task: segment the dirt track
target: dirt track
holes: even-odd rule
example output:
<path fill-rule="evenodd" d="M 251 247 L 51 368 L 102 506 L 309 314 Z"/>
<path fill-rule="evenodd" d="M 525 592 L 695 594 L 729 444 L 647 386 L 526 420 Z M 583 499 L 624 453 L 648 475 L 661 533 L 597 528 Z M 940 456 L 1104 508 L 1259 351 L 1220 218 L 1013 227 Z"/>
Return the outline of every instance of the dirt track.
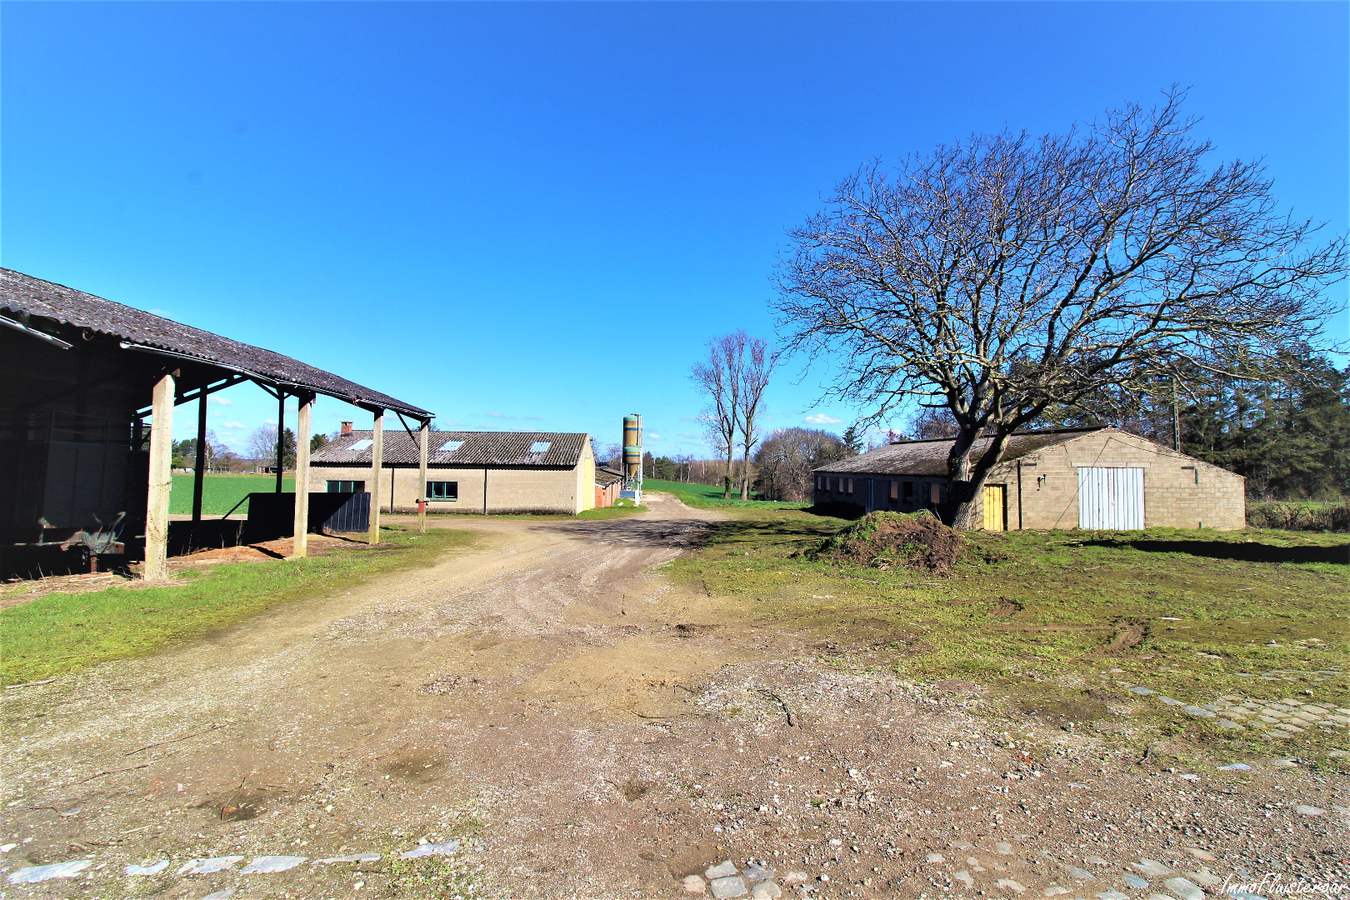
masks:
<path fill-rule="evenodd" d="M 687 896 L 680 880 L 726 858 L 804 875 L 813 896 L 909 896 L 1063 888 L 1078 897 L 1117 888 L 1132 897 L 1163 889 L 1167 876 L 1199 882 L 1236 875 L 1348 881 L 1346 787 L 1328 775 L 1254 762 L 1252 772 L 1206 772 L 1194 780 L 1105 753 L 1090 737 L 1058 732 L 1036 735 L 1034 753 L 970 711 L 983 689 L 959 681 L 919 690 L 869 667 L 871 641 L 756 620 L 753 610 L 668 583 L 659 567 L 700 540 L 708 516 L 658 496 L 643 518 L 591 522 L 451 520 L 436 525 L 483 532 L 481 544 L 436 566 L 386 578 L 340 596 L 280 608 L 171 654 L 116 664 L 4 696 L 6 870 L 81 859 L 93 861 L 79 878 L 8 887 L 5 896 L 198 897 L 236 886 L 236 898 L 483 894 L 549 897 Z M 307 861 L 281 873 L 243 875 L 238 869 L 263 854 L 303 856 Z M 176 874 L 189 859 L 233 855 L 245 859 L 217 874 Z M 401 861 L 399 851 L 460 839 L 453 855 Z M 169 867 L 156 875 L 128 879 L 122 867 L 168 859 Z M 312 860 L 368 851 L 382 860 L 315 865 Z M 1137 868 L 1143 857 L 1177 870 L 1166 876 Z"/>

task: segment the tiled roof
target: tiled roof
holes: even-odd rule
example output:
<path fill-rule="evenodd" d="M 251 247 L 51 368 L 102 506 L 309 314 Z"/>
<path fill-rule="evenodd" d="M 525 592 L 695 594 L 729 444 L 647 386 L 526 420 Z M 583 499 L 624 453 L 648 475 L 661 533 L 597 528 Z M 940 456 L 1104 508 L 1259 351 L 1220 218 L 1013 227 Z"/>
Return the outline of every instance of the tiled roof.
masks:
<path fill-rule="evenodd" d="M 380 408 L 400 412 L 420 419 L 432 417 L 430 412 L 281 354 L 233 340 L 80 291 L 0 267 L 0 313 L 21 318 L 36 317 L 103 334 L 164 355 L 212 364 L 288 388 L 312 391 L 367 408 Z M 40 322 L 30 324 L 41 330 Z"/>
<path fill-rule="evenodd" d="M 618 472 L 605 468 L 597 467 L 595 473 L 595 480 L 596 484 L 602 487 L 607 487 L 612 484 L 625 480 L 625 476 Z"/>
<path fill-rule="evenodd" d="M 948 476 L 947 461 L 953 442 L 950 438 L 898 442 L 851 458 L 842 460 L 817 468 L 816 472 L 831 474 L 840 473 L 932 477 L 944 477 Z M 1014 461 L 1045 448 L 1066 442 L 1105 429 L 1093 427 L 1020 433 L 1010 436 L 1002 462 Z M 978 454 L 989 444 L 989 438 L 983 438 L 976 441 L 974 452 Z"/>
<path fill-rule="evenodd" d="M 573 468 L 578 464 L 588 437 L 585 433 L 477 432 L 431 431 L 428 447 L 428 465 L 434 467 L 512 466 Z M 371 466 L 373 431 L 367 430 L 340 436 L 311 455 L 311 464 L 327 466 Z M 383 459 L 385 466 L 419 466 L 419 448 L 405 430 L 385 428 Z"/>

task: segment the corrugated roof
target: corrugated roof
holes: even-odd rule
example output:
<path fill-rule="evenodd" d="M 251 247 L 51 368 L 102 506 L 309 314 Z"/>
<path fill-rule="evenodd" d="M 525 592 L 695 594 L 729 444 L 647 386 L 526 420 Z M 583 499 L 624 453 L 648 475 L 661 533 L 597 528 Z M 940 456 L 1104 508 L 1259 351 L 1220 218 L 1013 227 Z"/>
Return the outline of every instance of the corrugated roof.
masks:
<path fill-rule="evenodd" d="M 431 431 L 428 447 L 428 466 L 452 467 L 505 466 L 576 467 L 588 437 L 586 433 L 467 432 Z M 311 464 L 329 466 L 371 466 L 373 431 L 366 430 L 340 436 L 311 455 Z M 383 459 L 386 466 L 419 466 L 419 448 L 405 430 L 385 429 Z M 530 452 L 535 443 L 548 443 L 548 448 L 541 452 Z M 459 442 L 458 446 L 442 451 L 442 447 L 451 442 Z"/>
<path fill-rule="evenodd" d="M 16 271 L 0 268 L 0 311 L 31 317 L 40 317 L 77 328 L 88 329 L 155 352 L 215 365 L 287 388 L 308 390 L 368 408 L 383 408 L 420 418 L 431 418 L 431 412 L 278 353 L 249 345 L 68 287 L 32 277 Z"/>
<path fill-rule="evenodd" d="M 844 473 L 928 477 L 944 477 L 948 476 L 947 459 L 954 441 L 949 438 L 899 442 L 817 468 L 813 471 L 827 474 Z M 1003 458 L 1004 462 L 1012 461 L 1051 446 L 1063 443 L 1085 435 L 1109 429 L 1093 427 L 1091 428 L 1061 429 L 1013 434 L 1010 438 Z M 983 438 L 976 441 L 974 453 L 979 454 L 988 446 L 989 438 Z"/>
<path fill-rule="evenodd" d="M 625 476 L 618 472 L 602 467 L 596 467 L 595 480 L 596 484 L 602 487 L 607 487 L 612 484 L 625 480 Z"/>

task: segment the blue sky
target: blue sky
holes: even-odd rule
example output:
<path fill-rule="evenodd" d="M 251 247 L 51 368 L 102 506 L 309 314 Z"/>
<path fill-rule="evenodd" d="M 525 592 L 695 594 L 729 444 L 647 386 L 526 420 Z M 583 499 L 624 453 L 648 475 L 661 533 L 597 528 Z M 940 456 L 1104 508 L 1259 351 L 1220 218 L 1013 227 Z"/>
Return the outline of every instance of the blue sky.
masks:
<path fill-rule="evenodd" d="M 1191 87 L 1188 107 L 1222 158 L 1264 158 L 1283 203 L 1346 232 L 1350 5 L 1343 3 L 774 4 L 4 3 L 0 7 L 0 264 L 285 353 L 436 411 L 440 428 L 588 431 L 616 442 L 623 413 L 643 412 L 652 451 L 703 453 L 694 420 L 703 404 L 686 377 L 708 337 L 738 328 L 771 337 L 770 278 L 786 230 L 809 216 L 837 180 L 874 155 L 889 159 L 984 130 L 1061 131 L 1126 101 L 1152 103 L 1170 83 Z M 767 395 L 772 426 L 822 422 L 839 429 L 865 411 L 819 400 L 822 374 L 788 362 Z M 212 410 L 212 426 L 237 447 L 276 410 L 256 387 L 229 390 Z M 353 409 L 321 398 L 315 428 L 331 432 Z M 189 436 L 195 418 L 183 407 L 175 430 Z M 1327 326 L 1343 340 L 1345 319 Z"/>

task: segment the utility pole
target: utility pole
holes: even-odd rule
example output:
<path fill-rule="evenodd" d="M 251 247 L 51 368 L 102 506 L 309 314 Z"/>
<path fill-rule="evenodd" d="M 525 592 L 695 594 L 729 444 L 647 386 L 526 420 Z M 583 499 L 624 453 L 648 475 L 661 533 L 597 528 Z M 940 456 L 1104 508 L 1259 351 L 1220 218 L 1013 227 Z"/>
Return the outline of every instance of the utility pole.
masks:
<path fill-rule="evenodd" d="M 1179 420 L 1178 387 L 1176 375 L 1171 376 L 1172 388 L 1172 402 L 1171 406 L 1172 416 L 1172 426 L 1174 450 L 1180 453 L 1181 447 L 1180 439 Z"/>

